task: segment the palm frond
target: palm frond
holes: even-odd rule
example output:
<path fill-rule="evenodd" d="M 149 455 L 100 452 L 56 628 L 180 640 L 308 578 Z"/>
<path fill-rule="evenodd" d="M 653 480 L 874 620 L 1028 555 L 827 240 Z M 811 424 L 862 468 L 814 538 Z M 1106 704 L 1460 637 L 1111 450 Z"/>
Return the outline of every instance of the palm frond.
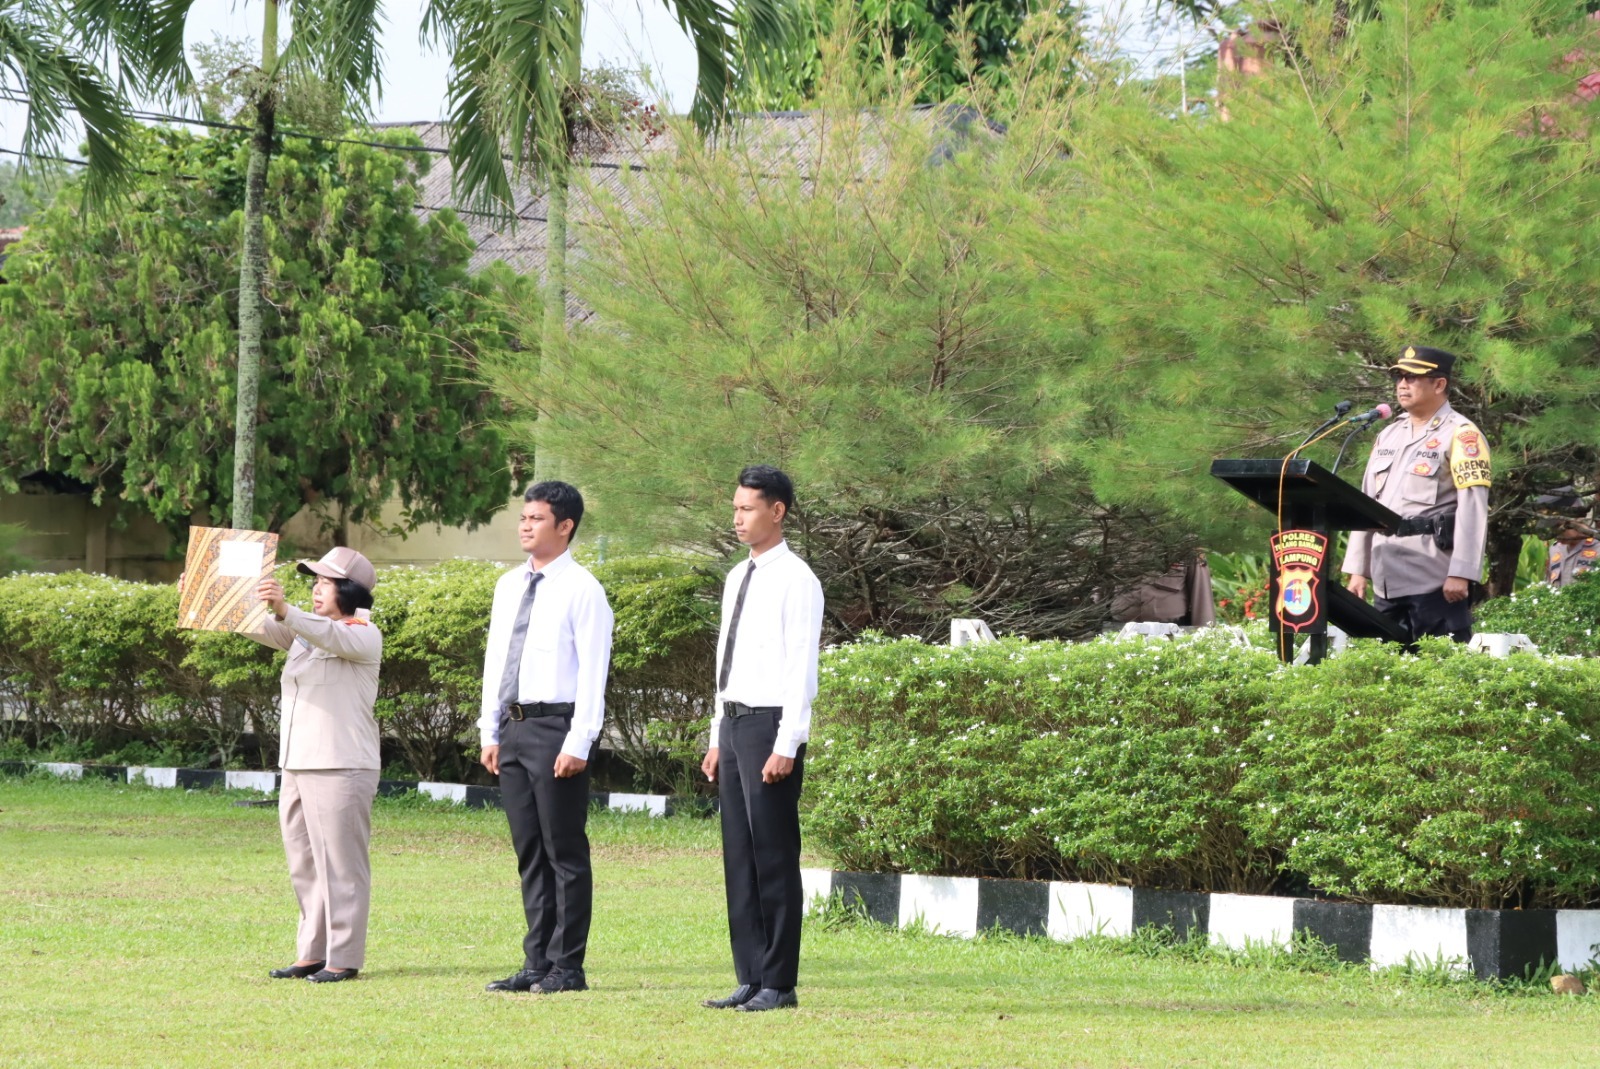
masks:
<path fill-rule="evenodd" d="M 714 0 L 662 0 L 692 41 L 697 55 L 697 90 L 690 111 L 691 120 L 703 133 L 712 131 L 725 117 L 732 89 L 744 73 L 737 66 L 738 57 L 745 57 L 757 76 L 770 77 L 769 64 L 781 62 L 788 52 L 786 47 L 798 30 L 798 12 L 792 0 L 739 0 L 737 12 Z"/>
<path fill-rule="evenodd" d="M 381 87 L 383 68 L 380 41 L 384 20 L 381 0 L 325 0 L 315 3 L 295 4 L 293 32 L 282 57 L 286 65 L 301 65 L 315 72 L 326 81 L 342 86 L 349 100 L 363 113 L 370 109 L 376 91 Z"/>
<path fill-rule="evenodd" d="M 123 95 L 104 81 L 95 69 L 72 51 L 28 5 L 0 0 L 0 87 L 21 91 L 29 99 L 21 142 L 22 152 L 32 155 L 56 147 L 71 131 L 68 113 L 75 111 L 84 123 L 88 167 L 84 189 L 86 202 L 101 204 L 124 186 L 128 170 L 126 152 L 133 125 Z"/>
<path fill-rule="evenodd" d="M 73 24 L 89 55 L 104 59 L 107 69 L 115 71 L 120 84 L 144 95 L 161 96 L 192 89 L 193 77 L 183 46 L 184 29 L 196 0 L 68 0 Z"/>
<path fill-rule="evenodd" d="M 512 173 L 546 174 L 564 164 L 569 147 L 566 100 L 580 75 L 582 0 L 435 0 L 426 17 L 435 37 L 453 42 L 449 89 L 451 134 L 450 155 L 459 191 L 472 207 L 509 215 L 513 207 Z"/>

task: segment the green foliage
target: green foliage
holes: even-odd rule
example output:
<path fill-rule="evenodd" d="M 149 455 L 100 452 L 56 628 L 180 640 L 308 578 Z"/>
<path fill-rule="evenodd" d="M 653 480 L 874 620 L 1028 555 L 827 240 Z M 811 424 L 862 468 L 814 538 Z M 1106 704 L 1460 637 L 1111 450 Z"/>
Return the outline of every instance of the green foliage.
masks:
<path fill-rule="evenodd" d="M 1239 774 L 1238 756 L 1276 663 L 1268 652 L 1238 646 L 1231 636 L 1216 632 L 1183 644 L 1099 641 L 1074 645 L 1011 640 L 956 649 L 926 646 L 913 640 L 839 647 L 826 654 L 809 758 L 810 831 L 849 868 L 1117 882 L 1244 891 L 1263 889 L 1274 881 L 1270 852 L 1248 850 L 1231 792 Z"/>
<path fill-rule="evenodd" d="M 752 125 L 708 148 L 680 137 L 674 166 L 651 166 L 628 198 L 605 203 L 603 224 L 592 228 L 578 294 L 596 313 L 557 352 L 508 351 L 489 368 L 497 389 L 517 411 L 519 439 L 557 454 L 643 542 L 731 550 L 725 523 L 735 475 L 748 462 L 776 462 L 794 475 L 800 498 L 787 530 L 819 575 L 828 597 L 830 633 L 946 634 L 950 616 L 981 616 L 998 630 L 1044 635 L 1082 634 L 1098 628 L 1117 583 L 1164 571 L 1193 540 L 1140 507 L 1107 508 L 1087 490 L 1081 447 L 1094 419 L 1061 390 L 1072 359 L 1033 330 L 1004 238 L 1011 210 L 995 203 L 995 190 L 1024 162 L 1025 149 L 961 110 L 910 109 L 914 86 L 886 99 L 840 92 L 800 129 L 809 140 L 797 151 L 794 130 Z"/>
<path fill-rule="evenodd" d="M 273 529 L 307 504 L 320 504 L 329 527 L 366 520 L 397 495 L 404 507 L 401 527 L 482 522 L 510 495 L 504 441 L 487 422 L 496 412 L 474 369 L 481 351 L 509 343 L 487 294 L 515 284 L 502 273 L 474 280 L 465 273 L 471 245 L 464 228 L 448 210 L 419 222 L 414 210 L 423 157 L 357 145 L 331 146 L 292 139 L 276 155 L 267 181 L 273 205 L 255 514 Z M 235 313 L 245 149 L 237 138 L 150 129 L 138 140 L 138 161 L 153 173 L 140 179 L 126 211 L 113 216 L 82 216 L 68 195 L 36 219 L 25 241 L 12 246 L 0 299 L 0 467 L 0 482 L 40 469 L 82 481 L 176 529 L 228 515 L 233 458 Z M 409 131 L 381 131 L 375 139 L 414 144 Z"/>
<path fill-rule="evenodd" d="M 1042 7 L 1033 0 L 868 0 L 843 6 L 843 19 L 833 0 L 810 0 L 799 7 L 801 31 L 781 50 L 781 62 L 770 63 L 770 76 L 758 72 L 744 81 L 737 98 L 743 110 L 793 110 L 807 107 L 816 99 L 827 63 L 828 40 L 842 34 L 856 39 L 849 44 L 859 62 L 869 65 L 902 62 L 916 71 L 922 83 L 916 98 L 921 104 L 951 100 L 973 78 L 1001 79 L 1018 43 L 1024 21 Z M 1077 19 L 1077 9 L 1068 4 L 1041 5 L 1064 23 Z"/>
<path fill-rule="evenodd" d="M 461 781 L 479 754 L 474 726 L 479 716 L 486 633 L 495 583 L 504 569 L 490 562 L 458 560 L 427 568 L 388 569 L 382 573 L 374 601 L 373 620 L 385 636 L 376 713 L 385 732 L 394 735 L 411 766 L 423 779 Z"/>
<path fill-rule="evenodd" d="M 275 763 L 282 654 L 242 635 L 179 630 L 176 589 L 75 573 L 0 577 L 0 694 L 22 711 L 24 723 L 57 725 L 61 735 L 34 742 L 77 759 L 129 752 L 205 752 L 226 766 L 245 759 L 271 768 Z M 607 742 L 636 771 L 641 788 L 687 789 L 703 752 L 710 711 L 719 577 L 680 558 L 623 558 L 595 567 L 616 613 L 615 650 L 607 695 Z M 372 617 L 386 640 L 375 714 L 414 772 L 423 778 L 463 780 L 472 774 L 479 750 L 477 733 L 485 643 L 494 587 L 504 567 L 484 561 L 455 560 L 429 568 L 395 568 L 381 572 Z M 309 583 L 287 563 L 276 572 L 293 602 L 309 609 Z M 252 732 L 260 749 L 249 755 L 239 753 L 240 738 Z"/>
<path fill-rule="evenodd" d="M 19 525 L 0 523 L 0 577 L 16 572 L 26 570 L 32 566 L 32 561 L 18 550 L 17 546 L 29 533 L 26 528 Z"/>
<path fill-rule="evenodd" d="M 1463 355 L 1455 404 L 1483 428 L 1497 451 L 1491 543 L 1497 587 L 1508 591 L 1537 493 L 1593 472 L 1600 452 L 1600 426 L 1593 418 L 1600 282 L 1586 266 L 1600 242 L 1600 204 L 1593 176 L 1600 144 L 1571 93 L 1597 43 L 1579 5 L 1553 2 L 1410 5 L 1403 16 L 1344 23 L 1335 2 L 1271 7 L 1292 46 L 1271 56 L 1262 75 L 1230 81 L 1223 100 L 1231 121 L 1173 121 L 1170 107 L 1131 85 L 1095 84 L 1093 105 L 1080 108 L 1054 195 L 1038 197 L 1013 237 L 1037 282 L 1029 291 L 1058 347 L 1082 361 L 1073 396 L 1103 413 L 1102 439 L 1085 455 L 1097 491 L 1111 501 L 1157 500 L 1193 519 L 1214 546 L 1225 541 L 1228 517 L 1249 521 L 1252 509 L 1206 476 L 1206 457 L 1286 452 L 1312 413 L 1342 396 L 1378 401 L 1391 390 L 1383 369 L 1408 340 L 1440 345 Z"/>
<path fill-rule="evenodd" d="M 1414 658 L 1368 642 L 1317 666 L 1283 670 L 1269 653 L 1215 630 L 1173 643 L 1103 640 L 1075 645 L 1013 641 L 949 650 L 907 640 L 840 647 L 827 653 L 809 757 L 809 832 L 846 867 L 988 876 L 1046 877 L 1239 892 L 1319 889 L 1359 900 L 1500 907 L 1590 904 L 1600 872 L 1600 746 L 1600 663 L 1522 657 L 1498 660 L 1435 642 Z"/>
<path fill-rule="evenodd" d="M 247 125 L 254 121 L 254 102 L 268 89 L 275 91 L 277 124 L 292 130 L 342 135 L 347 124 L 344 88 L 321 77 L 305 61 L 304 53 L 294 56 L 271 76 L 261 72 L 259 44 L 248 39 L 230 38 L 217 34 L 210 43 L 197 43 L 192 49 L 198 69 L 195 83 L 189 90 L 207 121 Z"/>
<path fill-rule="evenodd" d="M 1593 656 L 1600 655 L 1600 590 L 1600 571 L 1582 574 L 1561 589 L 1553 589 L 1544 583 L 1537 583 L 1508 596 L 1487 601 L 1476 611 L 1476 630 L 1481 633 L 1497 632 L 1526 634 L 1544 653 Z"/>
<path fill-rule="evenodd" d="M 694 793 L 700 781 L 696 773 L 706 748 L 712 708 L 721 575 L 681 558 L 661 556 L 617 559 L 592 568 L 606 590 L 616 618 L 607 698 L 608 733 L 618 751 L 635 770 L 638 787 L 686 795 Z"/>
<path fill-rule="evenodd" d="M 80 188 L 86 204 L 103 208 L 109 196 L 120 191 L 129 174 L 128 144 L 137 126 L 127 112 L 128 102 L 118 81 L 97 68 L 80 47 L 84 36 L 80 21 L 73 16 L 71 0 L 0 0 L 0 89 L 23 97 L 21 133 L 20 150 L 24 156 L 57 151 L 81 126 L 87 165 Z"/>
<path fill-rule="evenodd" d="M 1269 574 L 1268 559 L 1265 553 L 1236 552 L 1230 554 L 1212 553 L 1208 560 L 1212 574 L 1215 605 L 1219 620 L 1234 624 L 1265 618 L 1268 614 Z"/>
<path fill-rule="evenodd" d="M 34 164 L 25 174 L 13 163 L 0 161 L 0 228 L 12 228 L 26 225 L 34 213 L 48 204 L 60 182 L 59 175 L 43 164 Z"/>
<path fill-rule="evenodd" d="M 1315 670 L 1286 672 L 1245 752 L 1249 768 L 1238 787 L 1252 841 L 1281 849 L 1288 869 L 1306 874 L 1319 888 L 1360 899 L 1490 908 L 1590 903 L 1600 874 L 1596 809 L 1600 801 L 1600 694 L 1600 667 L 1591 661 L 1549 661 L 1525 655 L 1495 661 L 1442 639 L 1432 641 L 1422 657 L 1399 657 L 1377 644 L 1360 643 Z"/>

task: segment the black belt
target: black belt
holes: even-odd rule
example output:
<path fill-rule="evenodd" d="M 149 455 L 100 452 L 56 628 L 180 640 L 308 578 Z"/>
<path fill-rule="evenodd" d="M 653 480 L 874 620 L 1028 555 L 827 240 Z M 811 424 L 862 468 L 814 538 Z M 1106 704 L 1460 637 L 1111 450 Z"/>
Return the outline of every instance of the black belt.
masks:
<path fill-rule="evenodd" d="M 782 706 L 774 706 L 756 707 L 733 701 L 725 701 L 723 707 L 725 717 L 734 718 L 757 714 L 782 714 Z"/>
<path fill-rule="evenodd" d="M 569 717 L 575 714 L 575 703 L 571 702 L 558 703 L 541 702 L 509 703 L 502 708 L 509 720 L 520 721 L 530 718 L 553 717 Z"/>
<path fill-rule="evenodd" d="M 1403 517 L 1393 533 L 1398 537 L 1406 537 L 1420 535 L 1430 535 L 1439 549 L 1446 552 L 1453 550 L 1456 521 L 1456 512 L 1451 512 L 1432 517 Z"/>

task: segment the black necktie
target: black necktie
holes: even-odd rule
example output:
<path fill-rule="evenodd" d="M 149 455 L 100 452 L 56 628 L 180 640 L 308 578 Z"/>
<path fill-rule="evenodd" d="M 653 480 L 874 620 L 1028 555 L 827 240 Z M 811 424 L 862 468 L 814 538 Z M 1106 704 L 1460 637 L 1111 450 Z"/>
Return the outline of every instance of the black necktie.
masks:
<path fill-rule="evenodd" d="M 531 609 L 534 601 L 536 588 L 542 577 L 542 572 L 532 572 L 528 586 L 522 597 L 511 635 L 499 691 L 499 698 L 501 707 L 521 701 L 520 674 L 522 656 L 530 621 Z"/>
<path fill-rule="evenodd" d="M 742 610 L 751 579 L 756 567 L 753 559 L 749 565 L 740 586 L 729 625 L 718 682 L 719 691 L 726 689 L 730 676 L 734 649 Z"/>

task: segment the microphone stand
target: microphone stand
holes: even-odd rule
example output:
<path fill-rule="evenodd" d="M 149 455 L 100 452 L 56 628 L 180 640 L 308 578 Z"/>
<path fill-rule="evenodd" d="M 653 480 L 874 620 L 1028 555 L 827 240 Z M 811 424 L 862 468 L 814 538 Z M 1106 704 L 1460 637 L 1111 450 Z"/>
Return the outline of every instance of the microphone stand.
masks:
<path fill-rule="evenodd" d="M 1376 421 L 1368 420 L 1360 423 L 1344 438 L 1332 468 L 1331 472 L 1336 474 L 1350 444 L 1355 437 L 1369 428 Z"/>
<path fill-rule="evenodd" d="M 1352 406 L 1351 402 L 1343 401 L 1335 406 L 1336 410 L 1335 416 L 1327 420 L 1312 431 L 1297 445 L 1293 453 L 1297 453 L 1320 434 L 1332 427 L 1342 419 Z"/>

